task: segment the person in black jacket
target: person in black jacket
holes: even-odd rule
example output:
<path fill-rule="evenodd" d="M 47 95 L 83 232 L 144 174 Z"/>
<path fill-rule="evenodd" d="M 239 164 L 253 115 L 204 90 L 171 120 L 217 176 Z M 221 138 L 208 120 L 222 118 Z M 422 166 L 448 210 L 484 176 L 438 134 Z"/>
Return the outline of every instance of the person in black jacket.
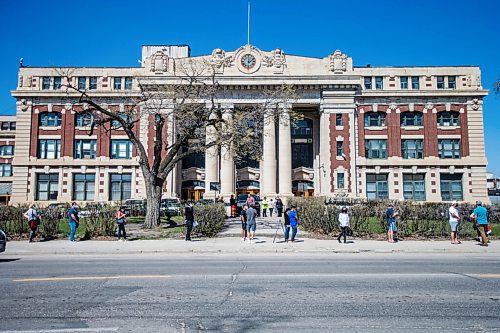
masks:
<path fill-rule="evenodd" d="M 282 201 L 280 197 L 278 196 L 276 199 L 276 201 L 275 206 L 277 211 L 278 217 L 281 217 L 283 212 L 283 206 L 284 206 Z"/>
<path fill-rule="evenodd" d="M 286 208 L 285 212 L 284 213 L 284 230 L 285 242 L 288 242 L 290 231 L 290 219 L 289 214 L 291 210 L 291 208 Z"/>
<path fill-rule="evenodd" d="M 194 219 L 194 215 L 193 206 L 191 202 L 187 202 L 185 208 L 185 212 L 186 232 L 186 236 L 185 240 L 187 241 L 191 241 L 191 234 L 193 227 Z"/>

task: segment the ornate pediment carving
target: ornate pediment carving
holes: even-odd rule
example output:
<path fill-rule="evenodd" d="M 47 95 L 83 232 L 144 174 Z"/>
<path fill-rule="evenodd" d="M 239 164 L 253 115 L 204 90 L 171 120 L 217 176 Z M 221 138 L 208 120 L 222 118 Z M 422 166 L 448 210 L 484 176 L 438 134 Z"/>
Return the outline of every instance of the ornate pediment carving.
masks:
<path fill-rule="evenodd" d="M 211 60 L 211 64 L 216 74 L 223 74 L 224 72 L 224 68 L 227 67 L 231 67 L 232 65 L 233 60 L 232 56 L 226 56 L 226 55 L 225 51 L 219 48 L 215 48 L 217 49 L 214 49 L 211 55 L 212 56 Z"/>
<path fill-rule="evenodd" d="M 158 51 L 152 55 L 150 61 L 150 71 L 155 73 L 160 72 L 158 73 L 168 72 L 169 70 L 169 59 L 168 55 L 167 55 L 161 51 Z"/>
<path fill-rule="evenodd" d="M 343 53 L 339 50 L 336 50 L 334 53 L 329 56 L 329 70 L 335 73 L 342 73 L 347 71 L 347 63 L 348 59 L 347 55 Z"/>
<path fill-rule="evenodd" d="M 286 66 L 286 60 L 284 51 L 278 48 L 272 51 L 270 56 L 265 55 L 262 62 L 264 66 L 269 67 L 273 67 L 274 74 L 278 74 L 283 73 L 284 69 Z"/>

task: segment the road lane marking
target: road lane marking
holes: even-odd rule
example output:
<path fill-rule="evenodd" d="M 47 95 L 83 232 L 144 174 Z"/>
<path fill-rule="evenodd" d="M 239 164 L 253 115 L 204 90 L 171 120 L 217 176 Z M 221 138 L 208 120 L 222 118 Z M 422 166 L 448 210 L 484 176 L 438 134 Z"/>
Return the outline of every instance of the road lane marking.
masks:
<path fill-rule="evenodd" d="M 107 327 L 103 328 L 76 328 L 54 329 L 50 329 L 34 330 L 12 331 L 0 331 L 0 332 L 5 333 L 71 333 L 76 332 L 74 333 L 84 332 L 88 333 L 111 332 L 117 332 L 119 329 L 119 327 Z"/>
<path fill-rule="evenodd" d="M 130 279 L 151 279 L 172 278 L 168 275 L 121 275 L 119 276 L 91 276 L 69 277 L 60 277 L 38 278 L 14 279 L 13 282 L 39 282 L 62 281 L 66 281 L 83 280 L 81 281 L 90 280 L 107 280 Z"/>
<path fill-rule="evenodd" d="M 470 275 L 482 278 L 500 278 L 500 274 L 472 274 Z"/>

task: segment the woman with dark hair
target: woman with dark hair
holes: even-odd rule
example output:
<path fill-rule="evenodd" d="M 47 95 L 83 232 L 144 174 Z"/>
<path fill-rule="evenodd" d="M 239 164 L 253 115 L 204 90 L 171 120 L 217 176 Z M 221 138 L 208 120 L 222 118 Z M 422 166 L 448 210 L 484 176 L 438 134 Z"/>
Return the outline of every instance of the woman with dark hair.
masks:
<path fill-rule="evenodd" d="M 120 241 L 122 236 L 124 241 L 127 241 L 125 228 L 126 220 L 126 215 L 124 211 L 124 207 L 120 207 L 118 211 L 117 211 L 115 215 L 115 219 L 117 224 L 117 240 Z"/>
<path fill-rule="evenodd" d="M 350 223 L 350 221 L 347 208 L 343 207 L 338 217 L 339 225 L 341 232 L 338 237 L 338 241 L 340 244 L 342 235 L 344 239 L 344 243 L 346 243 L 347 229 L 348 230 Z"/>
<path fill-rule="evenodd" d="M 185 206 L 185 215 L 186 231 L 186 235 L 185 240 L 187 241 L 191 241 L 191 233 L 193 228 L 194 220 L 194 213 L 193 206 L 191 202 L 187 202 Z"/>

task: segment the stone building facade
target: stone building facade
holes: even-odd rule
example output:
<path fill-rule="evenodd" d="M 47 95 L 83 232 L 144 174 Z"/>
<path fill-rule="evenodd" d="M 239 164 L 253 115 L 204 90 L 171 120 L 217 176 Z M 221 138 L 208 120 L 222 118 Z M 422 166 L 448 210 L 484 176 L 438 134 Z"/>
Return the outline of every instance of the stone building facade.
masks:
<path fill-rule="evenodd" d="M 164 195 L 195 199 L 217 195 L 209 187 L 211 182 L 221 182 L 220 194 L 226 198 L 233 193 L 257 193 L 268 196 L 313 195 L 427 201 L 488 201 L 486 186 L 486 163 L 484 140 L 482 99 L 489 92 L 481 87 L 480 68 L 472 66 L 450 67 L 354 67 L 352 58 L 338 50 L 323 58 L 288 55 L 281 48 L 266 52 L 248 44 L 234 51 L 216 49 L 209 55 L 191 58 L 189 46 L 143 46 L 141 66 L 130 68 L 58 68 L 38 67 L 20 68 L 18 87 L 11 93 L 17 100 L 16 152 L 13 162 L 13 202 L 50 201 L 109 201 L 146 196 L 135 150 L 120 129 L 98 130 L 89 138 L 87 120 L 79 113 L 83 106 L 78 105 L 75 94 L 68 94 L 60 88 L 66 78 L 59 73 L 70 73 L 71 83 L 79 86 L 117 112 L 126 108 L 124 97 L 136 95 L 139 83 L 164 85 L 174 81 L 180 67 L 191 59 L 207 61 L 215 69 L 217 80 L 226 93 L 218 101 L 230 114 L 242 106 L 262 102 L 262 89 L 273 85 L 294 84 L 299 97 L 292 103 L 293 110 L 303 115 L 303 119 L 292 124 L 286 120 L 264 125 L 262 160 L 235 164 L 231 156 L 215 148 L 205 154 L 196 154 L 186 159 L 168 176 Z M 153 144 L 153 134 L 147 119 L 142 119 L 135 131 L 146 145 Z M 166 134 L 172 141 L 176 134 L 169 130 Z"/>

